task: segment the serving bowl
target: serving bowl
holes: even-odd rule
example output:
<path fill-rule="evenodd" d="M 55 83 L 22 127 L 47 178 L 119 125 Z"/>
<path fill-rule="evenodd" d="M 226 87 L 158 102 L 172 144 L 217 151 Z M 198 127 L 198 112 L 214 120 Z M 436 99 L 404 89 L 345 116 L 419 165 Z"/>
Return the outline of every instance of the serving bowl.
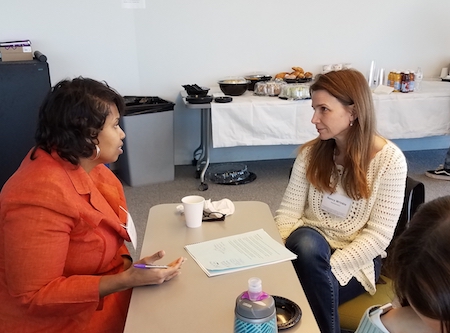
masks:
<path fill-rule="evenodd" d="M 259 73 L 255 73 L 253 74 L 249 74 L 244 77 L 249 83 L 248 84 L 248 90 L 250 91 L 254 91 L 255 85 L 258 82 L 268 81 L 272 79 L 272 76 L 271 76 L 267 74 Z"/>
<path fill-rule="evenodd" d="M 219 86 L 222 92 L 226 95 L 235 96 L 239 96 L 244 94 L 247 90 L 249 81 L 242 77 L 229 77 L 218 81 Z"/>

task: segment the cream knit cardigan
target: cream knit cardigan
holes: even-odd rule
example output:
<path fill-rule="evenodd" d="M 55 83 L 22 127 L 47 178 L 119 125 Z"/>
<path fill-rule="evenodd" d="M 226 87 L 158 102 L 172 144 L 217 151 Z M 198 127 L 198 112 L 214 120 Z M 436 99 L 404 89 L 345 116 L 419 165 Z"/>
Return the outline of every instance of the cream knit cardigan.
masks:
<path fill-rule="evenodd" d="M 370 294 L 374 294 L 376 290 L 373 259 L 378 256 L 386 257 L 385 251 L 391 240 L 402 209 L 407 171 L 406 159 L 400 149 L 387 139 L 387 144 L 376 155 L 372 160 L 369 167 L 367 177 L 372 193 L 370 199 L 362 199 L 352 202 L 347 217 L 341 218 L 326 212 L 321 207 L 323 193 L 312 187 L 306 178 L 306 166 L 310 149 L 303 150 L 296 158 L 289 183 L 279 208 L 276 212 L 275 221 L 283 241 L 296 229 L 303 226 L 311 227 L 321 233 L 335 251 L 332 255 L 330 261 L 332 271 L 341 285 L 346 285 L 353 276 L 359 281 Z M 340 178 L 337 187 L 337 193 L 344 194 Z M 343 167 L 338 166 L 339 172 L 342 176 Z"/>

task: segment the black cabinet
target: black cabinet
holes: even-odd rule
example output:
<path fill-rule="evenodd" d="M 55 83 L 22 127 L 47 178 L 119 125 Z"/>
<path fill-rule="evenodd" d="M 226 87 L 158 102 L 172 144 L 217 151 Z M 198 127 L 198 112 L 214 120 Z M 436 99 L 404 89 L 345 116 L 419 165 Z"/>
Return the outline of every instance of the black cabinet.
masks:
<path fill-rule="evenodd" d="M 16 170 L 27 153 L 34 145 L 34 137 L 38 115 L 39 107 L 51 87 L 48 63 L 35 60 L 29 61 L 5 62 L 0 62 L 0 175 L 0 189 L 7 180 Z"/>

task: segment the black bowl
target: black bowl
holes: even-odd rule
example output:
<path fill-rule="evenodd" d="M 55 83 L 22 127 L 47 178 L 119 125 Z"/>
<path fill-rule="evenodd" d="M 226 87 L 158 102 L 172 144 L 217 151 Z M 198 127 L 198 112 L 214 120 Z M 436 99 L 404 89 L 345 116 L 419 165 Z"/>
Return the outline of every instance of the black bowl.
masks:
<path fill-rule="evenodd" d="M 247 90 L 248 86 L 248 82 L 243 82 L 245 83 L 219 83 L 219 86 L 222 92 L 226 95 L 235 96 L 239 96 L 244 94 Z"/>

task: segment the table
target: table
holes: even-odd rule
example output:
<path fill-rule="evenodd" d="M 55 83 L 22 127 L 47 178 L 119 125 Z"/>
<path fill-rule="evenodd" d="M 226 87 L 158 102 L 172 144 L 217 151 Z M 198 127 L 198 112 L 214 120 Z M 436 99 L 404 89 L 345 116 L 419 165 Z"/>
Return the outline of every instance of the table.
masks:
<path fill-rule="evenodd" d="M 183 265 L 182 274 L 172 280 L 161 285 L 149 286 L 134 288 L 132 295 L 124 332 L 128 333 L 145 332 L 171 333 L 176 332 L 205 332 L 228 333 L 233 332 L 235 299 L 238 295 L 247 288 L 247 279 L 255 276 L 262 279 L 263 290 L 273 295 L 283 296 L 297 303 L 302 309 L 302 319 L 297 325 L 287 330 L 286 333 L 302 332 L 307 333 L 320 332 L 291 262 L 285 262 L 213 277 L 209 278 L 184 249 L 184 245 L 237 234 L 262 228 L 275 239 L 282 242 L 268 205 L 261 202 L 251 201 L 235 202 L 235 213 L 222 222 L 204 222 L 201 228 L 190 229 L 185 226 L 184 218 L 175 212 L 177 204 L 164 204 L 151 207 L 142 248 L 141 257 L 150 255 L 163 248 L 167 252 L 162 264 L 184 255 L 188 259 Z"/>
<path fill-rule="evenodd" d="M 187 108 L 202 110 L 202 130 L 200 147 L 194 152 L 194 157 L 201 149 L 202 155 L 197 161 L 197 169 L 201 174 L 201 181 L 200 190 L 206 190 L 204 176 L 209 165 L 209 152 L 210 148 L 263 145 L 299 145 L 316 137 L 317 133 L 315 127 L 311 122 L 312 112 L 310 100 L 288 101 L 282 100 L 276 97 L 268 97 L 254 96 L 252 91 L 247 91 L 244 95 L 233 97 L 233 103 L 227 103 L 189 104 L 183 99 Z M 450 83 L 438 81 L 422 81 L 421 90 L 410 93 L 373 94 L 373 98 L 377 117 L 377 126 L 379 133 L 389 139 L 405 139 L 444 135 L 450 134 Z M 212 87 L 209 94 L 214 94 L 221 91 L 218 87 Z M 186 96 L 184 91 L 181 96 Z"/>

